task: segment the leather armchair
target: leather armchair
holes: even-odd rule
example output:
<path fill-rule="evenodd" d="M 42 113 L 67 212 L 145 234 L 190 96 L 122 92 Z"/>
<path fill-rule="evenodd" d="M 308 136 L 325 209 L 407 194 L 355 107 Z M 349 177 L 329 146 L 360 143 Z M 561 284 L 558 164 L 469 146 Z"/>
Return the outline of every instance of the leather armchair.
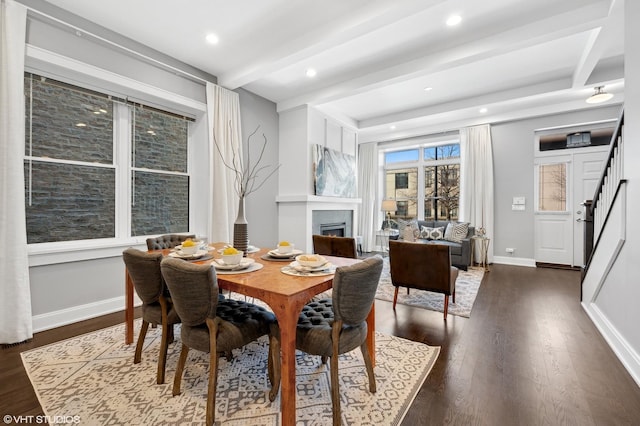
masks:
<path fill-rule="evenodd" d="M 394 296 L 393 307 L 395 311 L 399 287 L 407 287 L 407 292 L 411 288 L 436 292 L 444 294 L 444 319 L 447 319 L 449 297 L 453 295 L 453 303 L 455 303 L 455 283 L 459 270 L 451 265 L 450 247 L 446 245 L 434 244 L 427 244 L 397 241 L 389 241 L 389 248 L 390 270 L 392 284 L 396 287 Z"/>

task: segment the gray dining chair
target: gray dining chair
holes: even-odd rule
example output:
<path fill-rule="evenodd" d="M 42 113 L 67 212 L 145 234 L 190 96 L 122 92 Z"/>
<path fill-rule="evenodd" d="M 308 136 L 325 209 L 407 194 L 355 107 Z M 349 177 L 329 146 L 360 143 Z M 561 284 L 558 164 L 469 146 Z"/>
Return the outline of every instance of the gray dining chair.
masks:
<path fill-rule="evenodd" d="M 168 346 L 173 341 L 174 324 L 179 323 L 180 319 L 172 303 L 162 275 L 160 265 L 163 257 L 161 253 L 147 253 L 131 247 L 123 251 L 123 259 L 136 292 L 142 301 L 142 323 L 134 356 L 134 364 L 140 363 L 142 350 L 149 324 L 161 324 L 161 340 L 157 371 L 157 384 L 163 384 L 165 377 L 165 370 Z"/>
<path fill-rule="evenodd" d="M 181 333 L 182 347 L 175 374 L 173 388 L 173 396 L 180 394 L 181 380 L 190 348 L 210 353 L 209 380 L 208 384 L 206 414 L 206 425 L 212 425 L 215 420 L 215 401 L 218 372 L 219 355 L 230 353 L 233 349 L 240 348 L 264 335 L 269 335 L 268 374 L 272 386 L 269 396 L 270 401 L 274 400 L 278 392 L 280 384 L 280 353 L 279 330 L 274 314 L 261 307 L 243 301 L 227 299 L 222 300 L 218 299 L 219 291 L 215 270 L 208 264 L 195 264 L 174 258 L 165 258 L 161 264 L 161 270 L 172 296 L 173 303 L 182 321 Z"/>
<path fill-rule="evenodd" d="M 334 425 L 340 425 L 341 419 L 338 367 L 338 357 L 359 347 L 362 353 L 369 379 L 369 391 L 376 393 L 376 384 L 372 361 L 367 345 L 367 317 L 372 307 L 383 265 L 382 257 L 374 256 L 352 265 L 337 268 L 333 280 L 333 291 L 331 299 L 325 299 L 311 302 L 304 306 L 297 325 L 296 344 L 297 349 L 313 355 L 321 355 L 323 363 L 330 357 L 331 394 Z"/>
<path fill-rule="evenodd" d="M 195 235 L 171 234 L 166 234 L 146 239 L 146 242 L 148 250 L 157 250 L 170 249 L 175 247 L 179 245 L 183 242 L 188 238 L 195 239 Z"/>

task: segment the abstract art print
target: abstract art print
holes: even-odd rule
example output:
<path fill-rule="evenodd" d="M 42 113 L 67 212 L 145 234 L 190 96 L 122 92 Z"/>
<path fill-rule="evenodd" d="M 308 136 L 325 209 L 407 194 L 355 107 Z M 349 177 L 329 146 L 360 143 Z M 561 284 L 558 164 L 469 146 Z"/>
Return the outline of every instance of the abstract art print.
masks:
<path fill-rule="evenodd" d="M 355 198 L 357 195 L 356 180 L 356 160 L 355 156 L 343 153 L 339 151 L 316 144 L 313 148 L 314 175 L 315 195 L 322 196 L 330 196 L 350 198 Z"/>

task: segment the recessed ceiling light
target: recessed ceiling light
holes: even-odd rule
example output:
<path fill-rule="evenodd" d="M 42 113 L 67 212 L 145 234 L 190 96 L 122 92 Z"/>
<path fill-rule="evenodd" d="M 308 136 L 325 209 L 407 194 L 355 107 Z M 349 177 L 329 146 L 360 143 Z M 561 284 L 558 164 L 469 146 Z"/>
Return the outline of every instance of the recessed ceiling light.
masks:
<path fill-rule="evenodd" d="M 206 41 L 211 44 L 218 44 L 219 40 L 218 36 L 216 34 L 212 33 L 211 33 L 206 36 Z"/>
<path fill-rule="evenodd" d="M 426 92 L 433 90 L 433 88 L 431 87 L 426 87 L 425 86 L 424 91 L 428 91 Z"/>
<path fill-rule="evenodd" d="M 396 128 L 396 126 L 395 125 L 391 125 L 389 128 L 392 130 L 395 130 Z"/>
<path fill-rule="evenodd" d="M 76 124 L 76 127 L 85 127 L 88 125 L 85 123 L 80 122 Z"/>
<path fill-rule="evenodd" d="M 446 24 L 449 26 L 453 26 L 458 25 L 461 21 L 462 19 L 460 15 L 452 15 L 446 20 Z"/>
<path fill-rule="evenodd" d="M 478 111 L 481 113 L 485 113 L 488 112 L 488 109 L 486 108 L 482 108 Z"/>
<path fill-rule="evenodd" d="M 308 68 L 305 73 L 307 77 L 311 78 L 316 76 L 317 75 L 317 71 L 316 70 L 312 68 Z"/>

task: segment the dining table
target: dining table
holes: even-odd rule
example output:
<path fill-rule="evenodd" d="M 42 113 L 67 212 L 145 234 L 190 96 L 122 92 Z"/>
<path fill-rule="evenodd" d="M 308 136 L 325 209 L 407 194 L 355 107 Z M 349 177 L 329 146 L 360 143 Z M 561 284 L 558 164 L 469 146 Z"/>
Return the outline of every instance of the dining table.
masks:
<path fill-rule="evenodd" d="M 298 319 L 303 307 L 315 296 L 332 288 L 334 273 L 290 274 L 289 263 L 279 258 L 271 259 L 269 255 L 270 249 L 263 248 L 245 255 L 262 266 L 249 270 L 227 271 L 217 274 L 218 285 L 221 289 L 259 299 L 266 303 L 276 316 L 280 328 L 281 348 L 281 422 L 283 426 L 294 425 L 296 421 L 296 330 Z M 125 272 L 125 344 L 133 344 L 134 298 L 134 288 L 129 274 Z M 368 328 L 367 345 L 375 366 L 375 304 L 373 304 L 367 319 Z M 225 243 L 213 243 L 208 246 L 207 260 L 193 260 L 194 263 L 212 263 L 221 258 L 220 251 L 225 247 Z M 357 259 L 330 256 L 323 256 L 335 267 L 348 266 L 361 261 Z M 170 254 L 171 250 L 162 250 L 165 256 Z"/>

